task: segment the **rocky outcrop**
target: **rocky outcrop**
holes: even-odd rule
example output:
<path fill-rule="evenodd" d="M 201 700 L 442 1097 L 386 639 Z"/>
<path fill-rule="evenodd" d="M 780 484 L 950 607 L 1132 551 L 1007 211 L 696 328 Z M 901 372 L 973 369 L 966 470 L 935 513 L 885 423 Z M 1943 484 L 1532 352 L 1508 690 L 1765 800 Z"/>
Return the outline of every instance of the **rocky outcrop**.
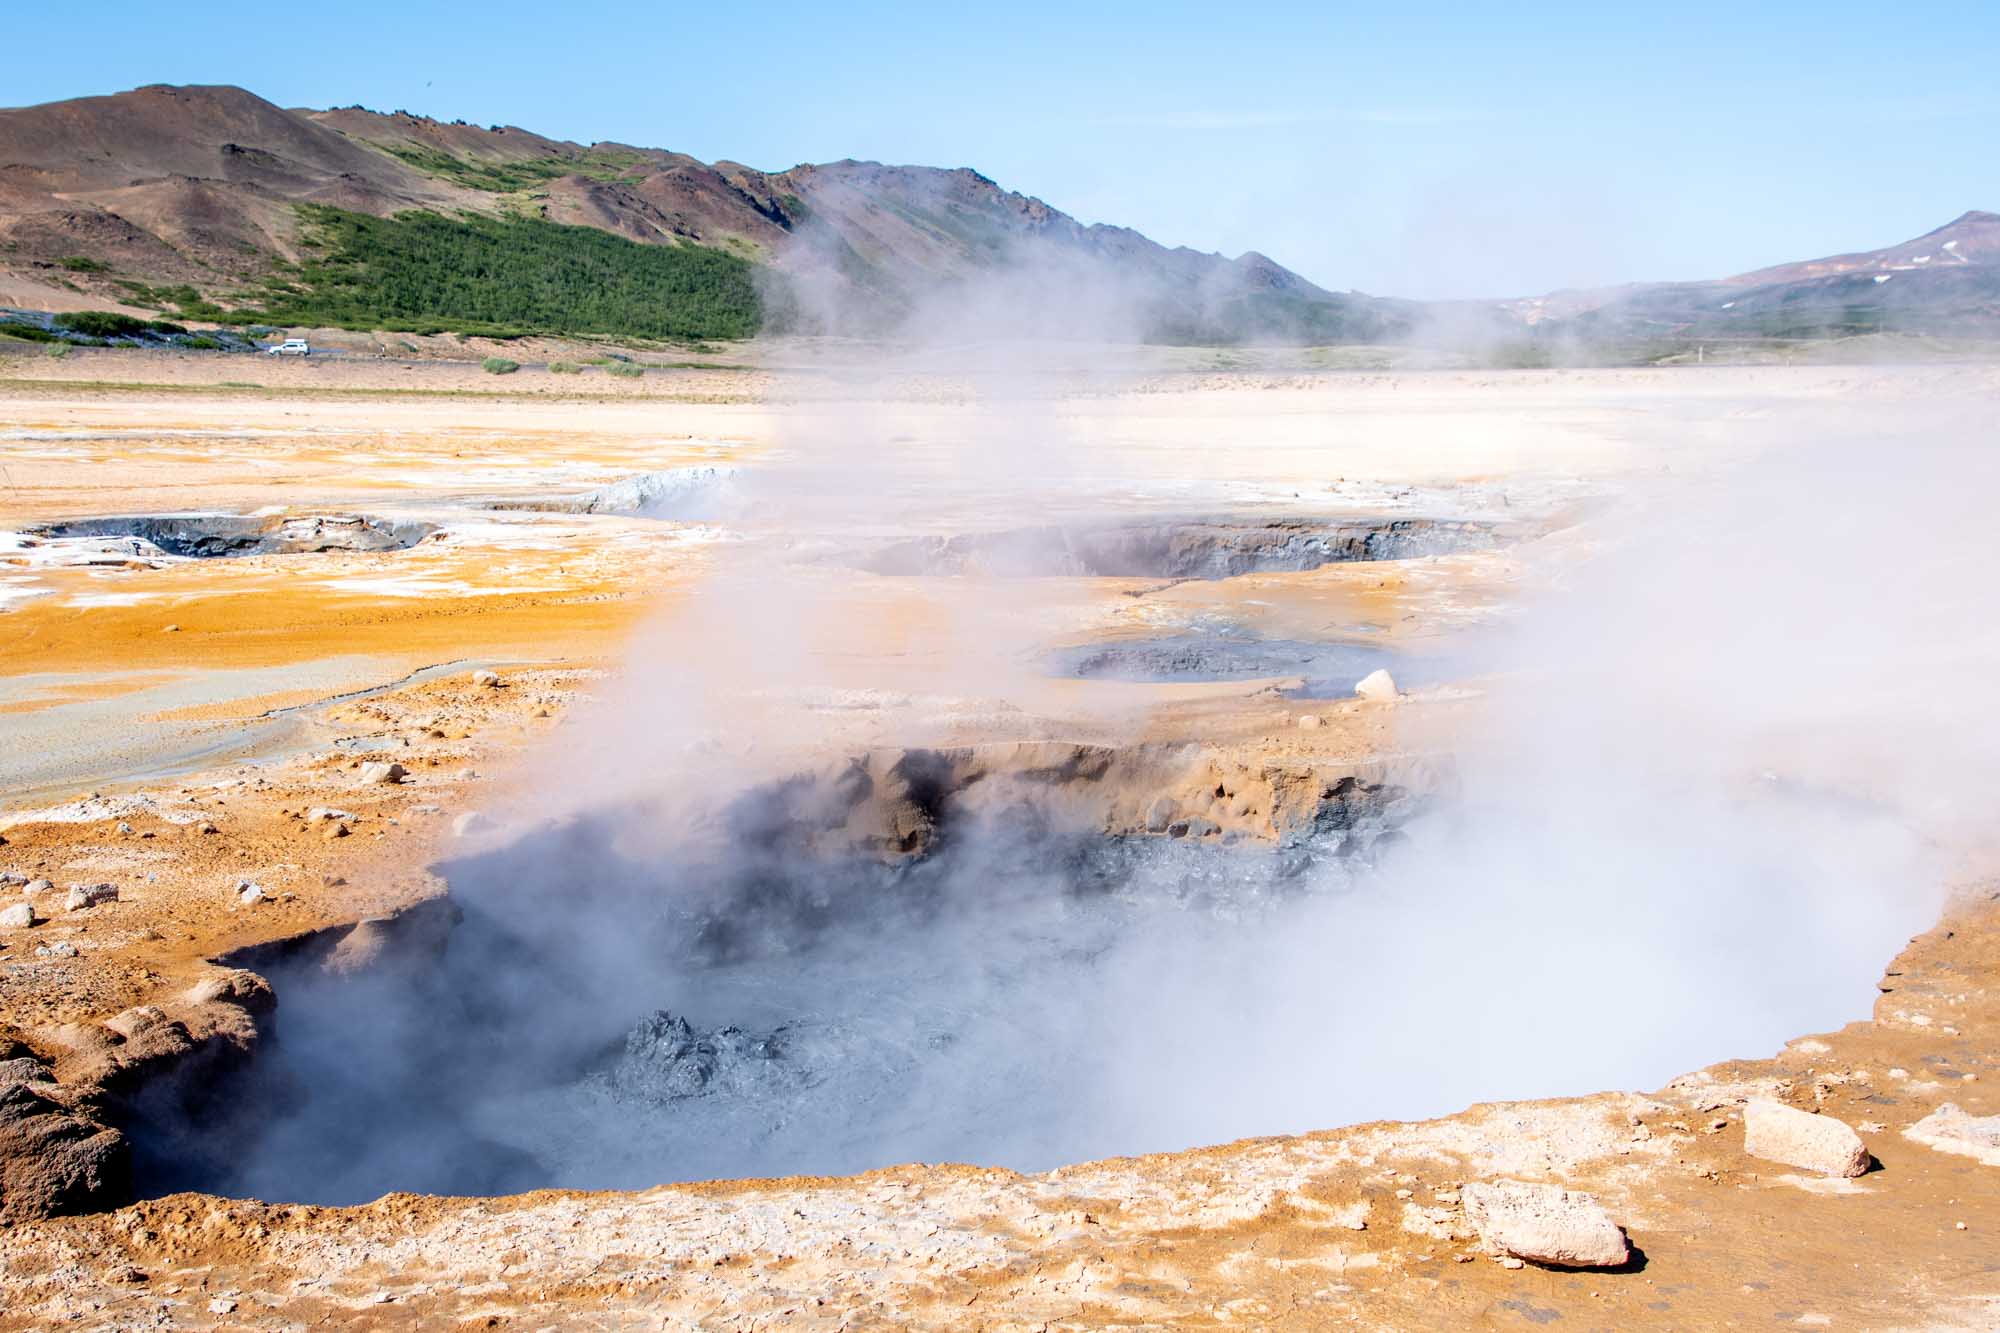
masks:
<path fill-rule="evenodd" d="M 132 1007 L 99 1023 L 70 1024 L 42 1032 L 36 1039 L 55 1054 L 53 1064 L 18 1039 L 0 1036 L 0 1210 L 0 1223 L 112 1208 L 130 1201 L 136 1176 L 144 1172 L 143 1150 L 171 1152 L 178 1126 L 203 1113 L 226 1071 L 246 1060 L 258 1041 L 257 1017 L 268 1014 L 276 1001 L 264 980 L 246 972 L 219 972 L 202 980 L 177 1002 Z"/>
<path fill-rule="evenodd" d="M 1904 1137 L 1940 1152 L 1973 1158 L 1988 1166 L 2000 1166 L 2000 1115 L 1972 1116 L 1952 1103 L 1944 1103 L 1929 1115 L 1903 1131 Z"/>
<path fill-rule="evenodd" d="M 46 1065 L 22 1046 L 0 1038 L 0 1111 L 0 1224 L 13 1224 L 37 1218 L 111 1207 L 127 1201 L 131 1193 L 130 1150 L 124 1135 L 71 1105 Z"/>
<path fill-rule="evenodd" d="M 873 751 L 766 784 L 732 801 L 725 819 L 736 843 L 824 854 L 865 854 L 897 859 L 923 856 L 951 829 L 995 824 L 1123 837 L 1145 834 L 1250 839 L 1295 846 L 1318 840 L 1358 845 L 1394 828 L 1421 798 L 1450 781 L 1448 765 L 1423 759 L 1337 763 L 1310 760 L 1246 762 L 1183 746 L 1100 746 L 1059 742 L 1026 742 L 994 745 Z"/>

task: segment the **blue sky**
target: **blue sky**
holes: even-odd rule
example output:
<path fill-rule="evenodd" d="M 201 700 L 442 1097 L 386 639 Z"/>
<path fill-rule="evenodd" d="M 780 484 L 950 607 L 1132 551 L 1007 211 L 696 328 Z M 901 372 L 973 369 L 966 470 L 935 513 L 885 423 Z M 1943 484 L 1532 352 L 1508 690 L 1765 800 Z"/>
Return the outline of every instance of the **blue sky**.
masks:
<path fill-rule="evenodd" d="M 1229 253 L 1257 248 L 1327 287 L 1422 297 L 1512 295 L 1627 280 L 1716 276 L 1769 263 L 1903 241 L 1976 207 L 2000 210 L 2000 6 L 1984 1 L 1911 9 L 1846 3 L 1403 5 L 933 5 L 587 6 L 495 0 L 445 5 L 349 0 L 304 6 L 12 5 L 3 26 L 12 53 L 0 100 L 19 105 L 161 82 L 238 83 L 286 106 L 353 104 L 527 127 L 563 138 L 620 140 L 772 168 L 845 157 L 970 167 L 1089 221 L 1131 225 L 1164 242 Z"/>

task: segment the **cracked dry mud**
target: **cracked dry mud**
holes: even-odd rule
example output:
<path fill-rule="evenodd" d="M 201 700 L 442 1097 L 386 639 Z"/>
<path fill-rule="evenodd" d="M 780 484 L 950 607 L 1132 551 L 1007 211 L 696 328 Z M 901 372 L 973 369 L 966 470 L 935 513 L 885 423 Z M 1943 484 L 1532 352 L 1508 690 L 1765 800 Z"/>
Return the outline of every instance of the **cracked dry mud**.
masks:
<path fill-rule="evenodd" d="M 684 1327 L 688 1328 L 1723 1327 L 1991 1328 L 2000 1318 L 1996 1167 L 1902 1132 L 2000 1113 L 2000 882 L 1973 849 L 1942 919 L 1885 962 L 1872 1018 L 1765 1053 L 1731 1051 L 1655 1090 L 1486 1105 L 1419 1123 L 1381 1122 L 1021 1173 L 972 1165 L 901 1165 L 862 1174 L 463 1198 L 398 1193 L 344 1209 L 172 1193 L 78 1216 L 32 1217 L 39 1178 L 1 1174 L 0 1327 Z M 9 723 L 41 716 L 104 738 L 9 778 L 0 869 L 51 880 L 40 925 L 0 932 L 0 1147 L 10 1168 L 118 1127 L 145 1135 L 144 1099 L 231 1088 L 268 1039 L 275 999 L 254 961 L 303 940 L 334 970 L 375 967 L 442 891 L 441 861 L 516 836 L 536 765 L 618 681 L 630 626 L 700 585 L 713 553 L 707 540 L 617 515 L 521 512 L 534 540 L 465 518 L 499 492 L 556 496 L 722 457 L 752 467 L 777 428 L 751 409 L 686 407 L 663 444 L 660 417 L 594 406 L 558 438 L 489 405 L 344 404 L 336 413 L 368 438 L 338 448 L 273 416 L 255 429 L 283 483 L 258 498 L 372 515 L 392 451 L 397 507 L 448 534 L 405 551 L 247 557 L 130 569 L 17 566 L 28 599 L 6 614 Z M 1278 845 L 1349 782 L 1448 783 L 1450 739 L 1480 699 L 1449 672 L 1394 707 L 1286 697 L 1296 679 L 1063 681 L 1031 661 L 1005 699 L 926 691 L 925 655 L 906 641 L 902 660 L 869 660 L 837 691 L 740 701 L 696 756 L 752 757 L 758 771 L 837 785 L 859 763 L 872 785 L 832 835 L 885 856 L 922 855 L 933 811 L 884 779 L 912 753 L 944 754 L 960 789 L 1026 773 L 1086 822 L 1135 837 Z M 1412 562 L 1264 571 L 1190 585 L 1104 575 L 1048 589 L 1037 621 L 1050 645 L 1115 645 L 1197 628 L 1220 613 L 1270 641 L 1323 642 L 1330 627 L 1364 625 L 1391 650 L 1425 653 L 1439 628 L 1475 622 L 1514 593 L 1513 557 L 1501 549 Z M 1684 402 L 1690 390 L 1641 373 L 1409 378 L 1418 408 L 1368 384 L 1296 389 L 1314 409 L 1412 417 L 1417 434 L 1485 412 L 1501 423 L 1485 450 L 1397 465 L 1414 478 L 1565 475 L 1607 485 L 1643 444 L 1623 436 L 1607 458 L 1576 440 L 1627 433 L 1626 414 Z M 193 505 L 242 509 L 243 440 L 191 444 L 159 423 L 213 424 L 200 399 L 150 407 L 84 396 L 6 404 L 12 422 L 48 436 L 14 450 L 11 526 L 140 511 L 130 480 L 80 486 L 76 451 L 115 451 L 137 475 L 170 465 Z M 1634 1257 L 1610 1272 L 1518 1264 L 1479 1238 L 1464 1189 L 1488 1182 L 1548 1183 L 1591 1197 L 1625 1231 Z M 1816 1175 L 1745 1153 L 1743 1108 L 1760 1097 L 1837 1118 L 1859 1131 L 1876 1167 L 1853 1179 Z M 1298 402 L 1265 419 L 1267 390 L 1191 388 L 1161 418 L 1226 411 L 1269 426 L 1287 448 L 1233 478 L 1239 494 L 1362 472 L 1355 455 L 1290 435 Z M 934 614 L 952 578 L 865 580 L 814 564 L 861 643 Z M 1847 393 L 1886 402 L 1935 391 L 1914 373 L 1801 372 L 1705 380 L 1694 390 L 1759 402 Z M 1137 472 L 1187 470 L 1194 440 L 1156 422 L 1100 430 Z M 232 747 L 121 771 L 119 735 L 163 728 Z M 85 1152 L 63 1158 L 87 1208 L 115 1202 L 117 1163 Z M 212 696 L 175 695 L 198 670 L 226 663 L 247 673 Z M 118 900 L 61 911 L 71 882 L 116 881 Z M 393 759 L 409 772 L 400 784 L 363 783 L 364 765 Z M 295 559 L 335 561 L 341 578 L 299 577 Z M 1004 528 L 957 514 L 935 536 Z M 1540 492 L 1544 515 L 1579 498 L 1568 485 Z M 461 816 L 491 811 L 497 827 L 454 833 Z M 1409 968 L 1449 968 L 1413 945 Z M 420 598 L 379 590 L 432 579 Z"/>

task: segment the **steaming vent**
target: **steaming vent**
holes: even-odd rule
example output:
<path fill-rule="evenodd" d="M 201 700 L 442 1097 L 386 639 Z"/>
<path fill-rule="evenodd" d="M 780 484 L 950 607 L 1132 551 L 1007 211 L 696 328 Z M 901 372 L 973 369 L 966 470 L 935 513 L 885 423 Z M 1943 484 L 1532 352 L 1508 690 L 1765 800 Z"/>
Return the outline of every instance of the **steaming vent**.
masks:
<path fill-rule="evenodd" d="M 1040 1165 L 1149 1144 L 1091 1100 L 1088 1078 L 1128 1023 L 1114 997 L 1153 959 L 1203 949 L 1349 883 L 1391 847 L 1418 804 L 1419 773 L 1225 765 L 1181 750 L 1044 745 L 876 753 L 743 792 L 679 837 L 636 848 L 629 831 L 672 823 L 669 810 L 606 810 L 448 866 L 452 904 L 226 961 L 262 970 L 282 997 L 266 1049 L 250 1070 L 197 1106 L 140 1108 L 143 1193 L 194 1188 L 273 1199 L 352 1203 L 395 1190 L 482 1194 L 542 1187 L 638 1187 L 676 1179 L 844 1172 L 916 1158 Z"/>
<path fill-rule="evenodd" d="M 1258 572 L 1304 572 L 1334 563 L 1408 559 L 1494 548 L 1511 536 L 1500 524 L 1475 520 L 1403 517 L 1387 518 L 1248 520 L 1180 520 L 1083 527 L 1043 526 L 994 533 L 920 538 L 896 543 L 863 558 L 858 566 L 872 573 L 905 576 L 945 576 L 975 574 L 1006 577 L 1079 576 L 1217 580 Z"/>
<path fill-rule="evenodd" d="M 733 500 L 739 470 L 729 467 L 702 466 L 668 469 L 638 475 L 570 496 L 497 499 L 486 503 L 494 510 L 592 514 L 613 514 L 665 519 L 688 520 L 713 518 Z"/>

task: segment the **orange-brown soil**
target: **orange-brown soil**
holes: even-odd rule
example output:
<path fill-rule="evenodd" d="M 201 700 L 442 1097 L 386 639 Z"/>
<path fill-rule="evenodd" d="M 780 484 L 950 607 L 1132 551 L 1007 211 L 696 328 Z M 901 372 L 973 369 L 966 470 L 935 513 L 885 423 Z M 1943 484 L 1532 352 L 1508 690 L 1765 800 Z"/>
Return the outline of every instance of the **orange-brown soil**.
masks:
<path fill-rule="evenodd" d="M 1906 1140 L 1900 1132 L 1947 1100 L 1975 1115 L 2000 1114 L 2000 906 L 1980 880 L 1890 965 L 1873 1020 L 1690 1074 L 1655 1092 L 1484 1106 L 1424 1124 L 1374 1124 L 1019 1175 L 967 1166 L 913 1165 L 857 1176 L 460 1200 L 396 1194 L 352 1210 L 174 1196 L 95 1215 L 0 1226 L 0 1326 L 719 1327 L 1728 1327 L 1992 1328 L 2000 1316 L 1995 1168 Z M 0 731 L 46 718 L 109 736 L 145 725 L 224 729 L 297 707 L 298 728 L 215 763 L 151 777 L 77 763 L 75 781 L 6 792 L 0 865 L 55 880 L 38 926 L 0 932 L 0 1036 L 42 1059 L 56 1080 L 23 1085 L 87 1107 L 94 1084 L 172 1062 L 157 1034 L 176 1023 L 187 1044 L 253 1042 L 259 994 L 214 962 L 234 950 L 381 917 L 435 897 L 457 814 L 499 806 L 591 695 L 617 688 L 618 658 L 651 611 L 704 586 L 713 551 L 678 527 L 603 516 L 497 514 L 472 507 L 484 497 L 564 494 L 646 470 L 718 462 L 753 466 L 787 442 L 786 411 L 760 404 L 371 396 L 402 368 L 258 366 L 255 378 L 356 391 L 300 398 L 200 388 L 203 368 L 175 392 L 27 387 L 0 399 L 1 527 L 94 515 L 270 505 L 421 515 L 455 536 L 399 551 L 90 568 L 0 567 L 21 598 L 0 616 Z M 1336 385 L 1161 379 L 1137 419 L 1081 401 L 1071 426 L 1122 473 L 1200 475 L 1272 494 L 1369 478 L 1425 482 L 1614 476 L 1643 453 L 1633 420 L 1676 395 L 1917 398 L 1947 381 L 1848 371 L 1718 377 L 1688 384 L 1614 371 L 1600 376 L 1375 377 Z M 1450 734 L 1477 694 L 1444 690 L 1394 707 L 1281 699 L 1263 682 L 1143 685 L 1009 679 L 1008 694 L 839 708 L 759 697 L 714 724 L 781 767 L 891 745 L 1093 744 L 1141 755 L 1183 744 L 1232 772 L 1358 768 Z M 1200 582 L 1084 580 L 1016 607 L 1049 642 L 1127 637 L 1225 610 L 1277 638 L 1357 625 L 1414 645 L 1507 599 L 1516 573 L 1505 554 Z M 822 571 L 829 680 L 852 689 L 921 690 L 955 620 L 945 581 L 858 578 Z M 1460 1189 L 1495 1178 L 1553 1182 L 1592 1193 L 1629 1235 L 1639 1257 L 1611 1273 L 1505 1266 L 1472 1234 Z M 1858 1128 L 1881 1168 L 1852 1181 L 1821 1179 L 1745 1155 L 1741 1106 L 1755 1094 L 1822 1111 Z M 154 360 L 0 367 L 7 377 L 184 381 Z M 1242 416 L 1269 430 L 1269 450 L 1216 454 L 1211 440 Z M 118 900 L 67 912 L 55 904 L 72 881 L 118 881 Z M 217 667 L 247 671 L 217 697 L 156 697 Z M 1138 780 L 1092 797 L 1128 822 L 1141 810 Z M 410 771 L 399 784 L 363 783 L 362 764 L 394 759 Z M 492 388 L 458 366 L 426 384 Z"/>

